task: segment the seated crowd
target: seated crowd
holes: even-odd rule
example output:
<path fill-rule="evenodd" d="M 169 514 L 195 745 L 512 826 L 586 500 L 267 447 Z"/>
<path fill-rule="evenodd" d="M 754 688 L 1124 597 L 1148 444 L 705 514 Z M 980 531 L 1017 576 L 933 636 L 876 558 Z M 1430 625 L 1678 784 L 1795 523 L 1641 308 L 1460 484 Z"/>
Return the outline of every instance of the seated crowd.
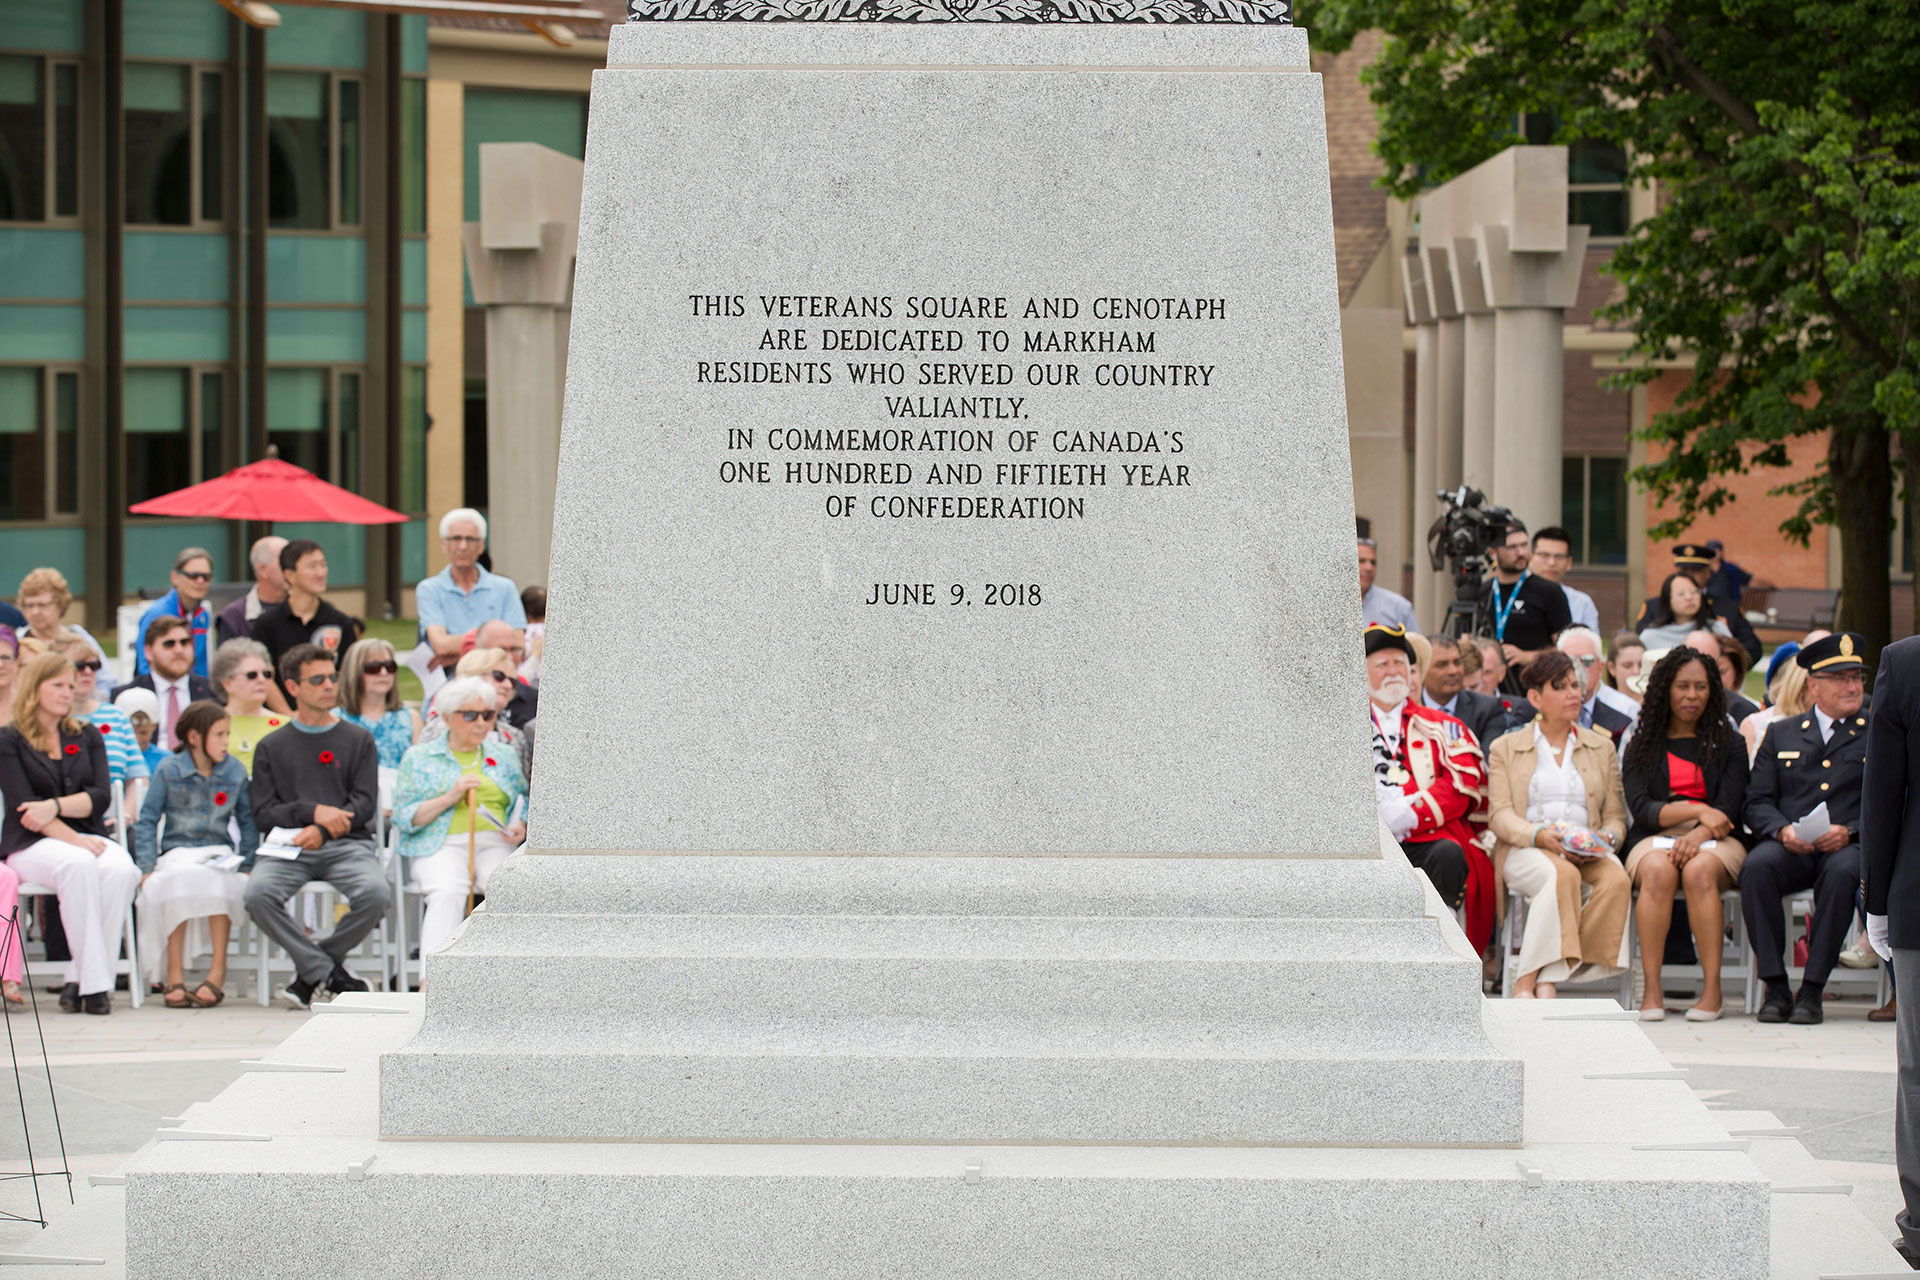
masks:
<path fill-rule="evenodd" d="M 1701 990 L 1685 1017 L 1702 1022 L 1723 1016 L 1724 892 L 1735 890 L 1765 996 L 1758 1017 L 1765 1022 L 1822 1022 L 1822 998 L 1855 914 L 1862 871 L 1858 831 L 1867 726 L 1862 638 L 1819 631 L 1776 649 L 1766 668 L 1766 706 L 1758 706 L 1741 691 L 1761 647 L 1747 618 L 1716 594 L 1717 584 L 1744 579 L 1714 545 L 1677 547 L 1674 572 L 1642 607 L 1638 624 L 1603 647 L 1589 599 L 1558 581 L 1570 562 L 1565 531 L 1544 528 L 1530 540 L 1516 523 L 1491 552 L 1496 572 L 1481 602 L 1495 635 L 1470 639 L 1418 636 L 1402 599 L 1374 582 L 1374 547 L 1363 538 L 1360 558 L 1374 769 L 1380 818 L 1406 855 L 1461 918 L 1470 943 L 1487 956 L 1509 893 L 1526 902 L 1510 986 L 1515 998 L 1552 998 L 1561 983 L 1617 978 L 1631 966 L 1631 915 L 1645 976 L 1642 1019 L 1665 1018 L 1661 967 L 1686 929 L 1700 964 Z M 1809 889 L 1814 896 L 1801 987 L 1789 986 L 1787 899 Z M 1890 1021 L 1893 1003 L 1869 1016 Z"/>
<path fill-rule="evenodd" d="M 31 885 L 49 961 L 64 966 L 59 1006 L 67 1012 L 109 1013 L 124 942 L 132 941 L 146 981 L 170 1008 L 210 1007 L 224 1001 L 233 926 L 244 916 L 293 961 L 282 998 L 304 1009 L 320 994 L 368 990 L 347 961 L 392 907 L 393 879 L 377 833 L 391 831 L 395 855 L 426 903 L 420 954 L 436 949 L 454 932 L 495 868 L 524 840 L 537 699 L 538 641 L 529 653 L 523 598 L 511 581 L 479 567 L 486 522 L 470 510 L 441 523 L 450 570 L 421 584 L 423 652 L 456 674 L 439 689 L 426 716 L 400 699 L 400 654 L 321 597 L 326 585 L 325 553 L 313 542 L 263 538 L 253 549 L 254 588 L 214 618 L 207 604 L 214 558 L 192 546 L 175 557 L 170 591 L 145 612 L 134 678 L 114 694 L 101 649 L 83 629 L 63 624 L 71 596 L 57 571 L 36 569 L 20 587 L 27 628 L 0 627 L 0 793 L 7 801 L 0 829 L 0 1005 L 25 1002 L 21 886 Z M 331 928 L 299 916 L 295 895 L 322 880 L 347 901 Z M 189 949 L 211 952 L 205 972 L 189 976 Z M 545 593 L 526 592 L 543 624 Z"/>

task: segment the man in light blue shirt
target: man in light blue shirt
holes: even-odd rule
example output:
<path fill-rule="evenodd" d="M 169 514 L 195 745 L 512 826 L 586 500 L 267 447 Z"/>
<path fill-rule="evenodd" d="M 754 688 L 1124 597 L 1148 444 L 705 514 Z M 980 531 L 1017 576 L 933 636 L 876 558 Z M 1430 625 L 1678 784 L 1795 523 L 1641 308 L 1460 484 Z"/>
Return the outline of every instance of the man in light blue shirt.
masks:
<path fill-rule="evenodd" d="M 1420 630 L 1411 603 L 1404 597 L 1384 587 L 1375 585 L 1377 570 L 1377 547 L 1374 539 L 1362 536 L 1358 538 L 1358 556 L 1362 595 L 1363 625 L 1378 623 L 1400 627 L 1409 633 L 1418 634 Z"/>
<path fill-rule="evenodd" d="M 416 603 L 421 639 L 433 649 L 435 666 L 451 667 L 459 661 L 463 637 L 488 621 L 504 621 L 516 628 L 525 628 L 526 621 L 517 586 L 511 578 L 489 572 L 477 563 L 486 543 L 487 526 L 483 515 L 467 507 L 449 511 L 440 521 L 439 532 L 448 563 L 445 570 L 417 584 Z"/>
<path fill-rule="evenodd" d="M 1531 567 L 1537 574 L 1558 584 L 1566 596 L 1573 625 L 1599 631 L 1599 618 L 1596 604 L 1590 595 L 1565 584 L 1563 578 L 1572 566 L 1571 537 L 1565 529 L 1555 526 L 1541 528 L 1533 537 Z"/>

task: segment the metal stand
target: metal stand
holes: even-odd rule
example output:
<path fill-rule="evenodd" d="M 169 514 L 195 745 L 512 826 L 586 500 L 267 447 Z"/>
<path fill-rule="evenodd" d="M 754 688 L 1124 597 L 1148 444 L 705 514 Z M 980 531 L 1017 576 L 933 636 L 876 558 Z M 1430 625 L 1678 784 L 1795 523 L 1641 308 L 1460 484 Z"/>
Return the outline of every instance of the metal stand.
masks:
<path fill-rule="evenodd" d="M 26 1147 L 28 1171 L 23 1173 L 0 1173 L 0 1184 L 24 1179 L 32 1182 L 35 1201 L 35 1216 L 14 1213 L 0 1207 L 0 1221 L 32 1222 L 44 1228 L 48 1223 L 38 1182 L 43 1177 L 59 1177 L 65 1179 L 70 1204 L 74 1203 L 72 1175 L 66 1150 L 38 1006 L 37 994 L 29 969 L 23 975 L 22 986 L 32 1010 L 42 1063 L 46 1070 L 49 1099 L 59 1156 L 59 1169 L 43 1172 L 38 1171 L 33 1150 L 32 1127 L 27 1114 L 24 1089 L 11 1009 L 6 1011 L 4 1018 Z M 25 949 L 17 904 L 0 929 L 0 958 L 9 948 L 18 947 L 25 966 Z"/>

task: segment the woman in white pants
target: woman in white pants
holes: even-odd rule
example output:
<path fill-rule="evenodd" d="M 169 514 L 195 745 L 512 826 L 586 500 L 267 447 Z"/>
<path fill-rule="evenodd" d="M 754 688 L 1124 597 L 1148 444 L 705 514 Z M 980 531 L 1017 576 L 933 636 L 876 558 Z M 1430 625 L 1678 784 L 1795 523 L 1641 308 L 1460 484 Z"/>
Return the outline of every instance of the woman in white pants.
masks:
<path fill-rule="evenodd" d="M 110 777 L 105 747 L 98 731 L 74 718 L 75 676 L 71 661 L 55 651 L 37 656 L 16 679 L 12 702 L 13 724 L 0 731 L 0 795 L 5 797 L 4 823 L 0 827 L 0 854 L 21 880 L 54 888 L 71 951 L 59 1004 L 64 1011 L 108 1014 L 127 912 L 141 876 L 126 848 L 100 835 L 108 804 Z"/>
<path fill-rule="evenodd" d="M 498 715 L 496 692 L 481 678 L 461 677 L 440 688 L 433 701 L 434 715 L 446 725 L 445 735 L 410 748 L 403 757 L 395 790 L 393 820 L 399 838 L 399 851 L 427 899 L 419 944 L 423 958 L 438 946 L 461 924 L 470 892 L 483 891 L 492 872 L 525 838 L 525 824 L 517 811 L 528 790 L 515 750 L 491 733 Z"/>

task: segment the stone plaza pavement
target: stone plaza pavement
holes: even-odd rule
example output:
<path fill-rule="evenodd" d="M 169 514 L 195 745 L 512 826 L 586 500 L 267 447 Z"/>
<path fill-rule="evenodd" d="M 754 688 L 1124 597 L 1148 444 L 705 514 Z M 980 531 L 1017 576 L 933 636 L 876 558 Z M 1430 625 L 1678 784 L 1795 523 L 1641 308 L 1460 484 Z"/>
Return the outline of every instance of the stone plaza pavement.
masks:
<path fill-rule="evenodd" d="M 1711 1108 L 1774 1112 L 1784 1124 L 1802 1129 L 1799 1139 L 1830 1176 L 1852 1185 L 1852 1200 L 1863 1215 L 1889 1238 L 1899 1201 L 1893 1161 L 1894 1027 L 1866 1022 L 1867 1000 L 1829 999 L 1827 1023 L 1819 1027 L 1767 1026 L 1735 1013 L 1714 1024 L 1687 1024 L 1675 1010 L 1663 1024 L 1641 1024 L 1655 1045 L 1676 1065 L 1689 1069 L 1689 1082 Z M 211 1010 L 171 1011 L 154 999 L 134 1011 L 122 993 L 110 1018 L 61 1015 L 51 997 L 42 996 L 41 1017 L 76 1194 L 85 1195 L 88 1173 L 108 1174 L 143 1144 L 157 1127 L 193 1103 L 210 1099 L 241 1074 L 243 1060 L 261 1057 L 311 1016 L 277 1006 L 264 1009 L 243 998 Z M 59 1163 L 31 1014 L 7 1019 L 15 1040 L 37 1164 L 44 1172 Z M 0 1175 L 26 1170 L 19 1104 L 6 1062 L 0 1062 Z M 33 1197 L 27 1180 L 0 1181 L 0 1211 L 33 1214 Z M 37 1228 L 0 1222 L 0 1249 L 34 1250 Z M 59 1178 L 42 1179 L 41 1192 L 56 1220 L 66 1198 Z"/>

